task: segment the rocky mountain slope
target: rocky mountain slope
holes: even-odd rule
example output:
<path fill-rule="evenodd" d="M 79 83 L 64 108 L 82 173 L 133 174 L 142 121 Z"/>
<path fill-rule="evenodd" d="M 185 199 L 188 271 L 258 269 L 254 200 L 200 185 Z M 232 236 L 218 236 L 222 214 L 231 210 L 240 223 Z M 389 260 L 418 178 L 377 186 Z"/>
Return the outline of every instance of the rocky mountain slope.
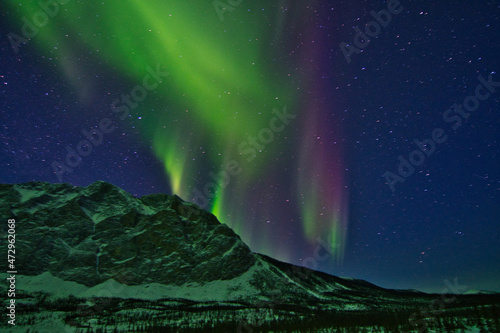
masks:
<path fill-rule="evenodd" d="M 230 279 L 242 274 L 256 261 L 250 250 L 229 227 L 218 222 L 215 216 L 189 203 L 183 202 L 179 197 L 160 194 L 145 196 L 139 199 L 112 185 L 104 182 L 96 182 L 85 188 L 74 187 L 67 184 L 54 184 L 35 182 L 17 185 L 0 185 L 0 215 L 4 219 L 15 218 L 17 222 L 17 260 L 21 266 L 20 270 L 28 275 L 36 275 L 47 271 L 64 280 L 74 281 L 91 287 L 110 279 L 126 279 L 126 284 L 134 285 L 152 282 L 181 285 L 190 282 L 201 282 Z M 4 233 L 7 226 L 3 223 Z"/>
<path fill-rule="evenodd" d="M 85 188 L 40 182 L 20 184 L 0 184 L 0 215 L 4 221 L 16 219 L 17 304 L 25 309 L 18 318 L 18 327 L 31 327 L 40 331 L 83 331 L 90 329 L 129 331 L 131 321 L 138 331 L 186 331 L 210 327 L 216 331 L 240 331 L 279 330 L 289 326 L 305 332 L 327 330 L 336 327 L 341 331 L 350 327 L 378 327 L 387 331 L 401 332 L 405 328 L 419 330 L 425 325 L 436 325 L 434 320 L 438 314 L 456 323 L 462 312 L 482 305 L 486 312 L 477 316 L 479 321 L 493 325 L 495 316 L 500 317 L 499 295 L 448 295 L 445 302 L 436 303 L 441 296 L 416 292 L 388 290 L 360 280 L 342 278 L 281 262 L 260 254 L 253 253 L 227 225 L 222 224 L 210 213 L 173 195 L 157 194 L 136 198 L 119 188 L 104 182 L 96 182 Z M 443 304 L 441 312 L 423 313 L 422 309 L 437 309 L 436 304 Z M 7 234 L 7 223 L 1 225 L 3 235 Z M 6 241 L 2 239 L 1 248 L 7 249 Z"/>
<path fill-rule="evenodd" d="M 175 286 L 201 287 L 215 281 L 232 285 L 229 290 L 215 294 L 208 291 L 214 284 L 208 285 L 205 292 L 191 295 L 192 300 L 204 300 L 208 297 L 222 301 L 237 300 L 241 298 L 259 300 L 274 300 L 278 292 L 282 298 L 299 302 L 310 300 L 336 300 L 336 306 L 362 308 L 369 297 L 378 297 L 386 291 L 363 281 L 342 279 L 304 268 L 282 263 L 266 256 L 253 253 L 227 225 L 222 224 L 211 214 L 190 203 L 185 202 L 175 195 L 157 194 L 136 198 L 117 187 L 105 182 L 96 182 L 85 188 L 75 187 L 68 184 L 54 184 L 39 182 L 0 186 L 0 213 L 3 219 L 13 218 L 17 220 L 16 248 L 20 274 L 34 276 L 46 273 L 65 281 L 71 281 L 87 287 L 94 287 L 111 279 L 128 286 L 146 285 L 154 283 L 172 287 L 163 295 L 156 293 L 157 298 L 175 296 L 180 292 L 171 293 Z M 363 302 L 358 302 L 355 294 L 363 295 Z M 6 234 L 6 223 L 3 227 Z M 91 296 L 87 290 L 86 296 Z M 352 297 L 346 297 L 349 292 Z"/>

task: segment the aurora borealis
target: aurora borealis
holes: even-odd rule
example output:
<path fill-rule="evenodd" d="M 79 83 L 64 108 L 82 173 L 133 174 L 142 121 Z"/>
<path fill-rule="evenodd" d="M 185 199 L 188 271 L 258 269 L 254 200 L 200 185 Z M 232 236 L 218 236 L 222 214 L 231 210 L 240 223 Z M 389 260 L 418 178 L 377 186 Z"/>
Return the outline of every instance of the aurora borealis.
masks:
<path fill-rule="evenodd" d="M 69 0 L 57 2 L 18 1 L 4 7 L 3 42 L 4 72 L 10 112 L 18 112 L 3 129 L 4 138 L 13 138 L 25 116 L 40 107 L 33 126 L 30 153 L 15 139 L 8 139 L 10 146 L 5 146 L 4 182 L 36 180 L 63 181 L 85 186 L 96 180 L 105 180 L 139 195 L 160 192 L 174 193 L 207 209 L 238 233 L 253 250 L 293 264 L 301 264 L 321 243 L 331 255 L 327 260 L 317 261 L 314 267 L 332 274 L 354 276 L 391 287 L 434 288 L 442 276 L 463 272 L 458 262 L 445 267 L 446 274 L 437 271 L 451 241 L 457 253 L 498 232 L 498 226 L 488 224 L 498 216 L 498 181 L 494 152 L 498 147 L 498 136 L 492 127 L 498 114 L 498 96 L 485 102 L 483 120 L 473 122 L 483 136 L 472 133 L 457 135 L 450 143 L 394 194 L 388 191 L 381 175 L 393 165 L 408 143 L 436 127 L 433 115 L 464 95 L 465 87 L 446 87 L 457 80 L 470 86 L 477 75 L 497 70 L 493 51 L 484 52 L 500 16 L 491 12 L 492 4 L 477 5 L 476 21 L 485 22 L 486 32 L 474 43 L 463 28 L 458 39 L 468 44 L 461 54 L 458 46 L 440 47 L 456 20 L 465 15 L 465 9 L 401 1 L 404 8 L 367 47 L 347 64 L 339 44 L 353 39 L 354 28 L 374 19 L 368 12 L 382 10 L 389 5 L 357 1 L 350 3 L 317 0 L 298 5 L 285 0 L 274 3 L 237 1 L 227 2 L 133 1 L 105 1 L 94 3 Z M 445 157 L 464 146 L 460 140 L 473 142 L 470 154 L 488 156 L 485 161 L 463 163 L 455 173 L 465 172 L 468 184 L 445 180 Z M 102 142 L 71 166 L 67 165 L 68 144 L 75 153 L 89 148 L 77 143 L 90 138 L 82 133 L 94 133 L 104 119 L 109 119 L 116 130 L 102 133 Z M 473 195 L 487 205 L 480 222 L 486 230 L 477 235 L 463 222 L 476 208 L 458 204 Z M 44 81 L 43 92 L 23 90 L 22 79 L 35 86 Z M 493 289 L 500 286 L 483 277 L 492 274 L 483 272 L 479 285 Z M 486 240 L 486 247 L 475 254 L 494 253 L 498 246 Z M 450 22 L 438 26 L 434 19 L 442 11 Z M 399 267 L 393 277 L 384 276 L 383 272 L 394 266 Z M 469 241 L 455 239 L 457 232 L 471 234 Z M 481 177 L 492 185 L 484 189 L 481 182 L 468 186 Z M 412 35 L 412 31 L 423 26 L 426 34 Z M 459 192 L 462 199 L 447 202 Z M 445 95 L 434 92 L 445 85 Z M 18 39 L 28 31 L 30 38 Z M 416 273 L 407 275 L 410 266 Z M 472 69 L 469 61 L 479 64 Z M 467 271 L 463 277 L 473 279 Z M 435 56 L 434 52 L 451 53 Z"/>
<path fill-rule="evenodd" d="M 121 120 L 134 111 L 141 119 L 141 133 L 145 139 L 151 140 L 155 155 L 162 161 L 172 191 L 186 200 L 191 200 L 211 210 L 238 232 L 253 246 L 252 229 L 245 226 L 245 218 L 249 212 L 235 208 L 242 202 L 255 202 L 272 183 L 272 179 L 263 179 L 257 191 L 248 191 L 249 184 L 254 184 L 261 178 L 264 165 L 269 166 L 280 144 L 275 142 L 275 137 L 290 135 L 291 128 L 285 128 L 294 119 L 299 99 L 285 70 L 269 70 L 280 64 L 272 64 L 270 57 L 277 52 L 272 44 L 283 43 L 283 26 L 271 27 L 272 18 L 250 19 L 252 10 L 243 11 L 237 15 L 247 23 L 221 23 L 217 15 L 206 16 L 207 7 L 194 8 L 186 3 L 149 3 L 127 2 L 117 7 L 112 3 L 104 2 L 92 10 L 74 1 L 60 6 L 71 15 L 56 13 L 53 18 L 57 23 L 40 30 L 39 37 L 47 51 L 58 45 L 57 58 L 65 58 L 75 40 L 66 41 L 63 35 L 54 30 L 56 26 L 97 52 L 101 60 L 129 75 L 130 84 L 147 85 L 145 68 L 161 67 L 160 71 L 168 71 L 168 77 L 154 89 L 168 107 L 157 110 L 159 101 L 148 100 L 146 92 L 132 91 L 130 98 L 122 98 L 113 102 L 111 109 L 120 115 Z M 314 138 L 325 129 L 318 128 L 322 115 L 316 111 L 317 106 L 308 104 L 304 121 L 309 122 L 300 132 L 299 144 L 303 139 L 307 143 L 289 151 L 298 156 L 297 173 L 284 187 L 296 187 L 300 194 L 296 199 L 302 206 L 299 210 L 304 238 L 314 244 L 317 238 L 325 232 L 332 236 L 332 248 L 342 248 L 345 240 L 344 231 L 348 207 L 342 203 L 347 195 L 340 172 L 331 182 L 328 167 L 308 167 L 320 153 L 327 157 L 321 142 Z M 229 161 L 237 162 L 242 174 L 233 174 L 227 183 L 211 175 L 222 175 Z M 35 17 L 40 10 L 40 5 L 27 2 L 20 13 L 26 17 Z M 256 212 L 255 220 L 279 220 L 280 216 L 264 210 Z M 339 153 L 333 161 L 326 161 L 331 169 L 343 164 L 342 157 Z M 276 257 L 280 257 L 269 241 L 260 245 Z M 65 69 L 67 81 L 74 80 L 75 69 Z M 287 246 L 280 243 L 280 251 L 289 253 Z M 82 94 L 85 87 L 75 87 Z M 202 180 L 200 185 L 195 182 L 200 175 Z M 212 170 L 208 174 L 199 170 Z"/>

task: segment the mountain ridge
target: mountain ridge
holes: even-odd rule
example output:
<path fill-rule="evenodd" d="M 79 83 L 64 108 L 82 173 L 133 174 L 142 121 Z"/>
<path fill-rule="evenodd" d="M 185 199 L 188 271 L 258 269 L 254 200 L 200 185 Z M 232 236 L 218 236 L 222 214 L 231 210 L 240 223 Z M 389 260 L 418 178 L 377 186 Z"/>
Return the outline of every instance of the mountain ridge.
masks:
<path fill-rule="evenodd" d="M 171 283 L 175 281 L 180 284 L 204 277 L 209 280 L 226 279 L 245 272 L 254 261 L 251 251 L 229 227 L 221 223 L 211 214 L 183 201 L 177 196 L 148 195 L 137 199 L 115 186 L 104 182 L 96 182 L 85 188 L 39 182 L 0 186 L 1 215 L 5 218 L 15 218 L 20 228 L 18 232 L 19 261 L 24 263 L 26 270 L 33 274 L 49 271 L 57 276 L 90 286 L 100 283 L 113 276 L 112 270 L 120 270 L 127 275 L 129 283 L 137 284 L 147 282 Z M 158 267 L 167 266 L 163 271 L 147 269 L 153 266 Z M 231 261 L 231 271 L 227 271 L 224 266 Z M 150 254 L 154 254 L 156 262 L 151 262 Z M 224 251 L 225 256 L 217 257 L 219 251 Z M 184 214 L 194 210 L 198 214 Z M 170 255 L 176 259 L 164 260 Z M 197 242 L 191 241 L 189 237 L 195 237 Z M 33 251 L 36 247 L 42 251 Z M 143 275 L 148 275 L 145 282 Z M 136 274 L 137 269 L 143 273 Z"/>
<path fill-rule="evenodd" d="M 330 331 L 327 327 L 385 327 L 385 332 L 399 332 L 436 326 L 432 319 L 444 313 L 449 322 L 458 323 L 457 314 L 468 316 L 472 309 L 486 321 L 500 315 L 500 294 L 457 295 L 454 289 L 448 295 L 428 294 L 416 291 L 386 289 L 363 280 L 339 277 L 277 260 L 266 255 L 253 252 L 230 227 L 219 222 L 214 215 L 174 195 L 152 194 L 137 198 L 116 186 L 100 181 L 86 187 L 38 182 L 15 184 L 0 184 L 0 214 L 4 220 L 16 219 L 16 255 L 19 303 L 32 310 L 32 316 L 45 318 L 48 310 L 53 312 L 55 332 L 61 330 L 80 332 L 89 327 L 104 330 L 104 322 L 110 322 L 109 314 L 120 315 L 123 323 L 113 326 L 118 330 L 128 331 L 124 323 L 143 322 L 139 331 L 149 331 L 146 327 L 163 331 L 183 329 L 218 327 L 216 331 L 266 329 L 278 332 L 285 327 L 298 331 Z M 144 307 L 149 308 L 149 316 L 137 317 Z M 150 326 L 150 316 L 156 317 L 161 324 Z M 169 315 L 165 318 L 165 312 L 178 314 L 180 321 Z M 1 230 L 7 234 L 7 224 L 2 224 Z M 444 310 L 436 311 L 436 304 L 441 304 Z M 89 318 L 97 318 L 93 324 L 88 323 Z M 122 316 L 126 304 L 126 317 Z"/>

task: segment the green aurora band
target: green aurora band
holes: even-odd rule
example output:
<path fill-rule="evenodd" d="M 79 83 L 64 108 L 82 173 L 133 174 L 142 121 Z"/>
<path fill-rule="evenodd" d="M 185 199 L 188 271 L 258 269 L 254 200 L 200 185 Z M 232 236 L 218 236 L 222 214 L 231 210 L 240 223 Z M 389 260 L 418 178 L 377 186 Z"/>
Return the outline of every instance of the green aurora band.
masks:
<path fill-rule="evenodd" d="M 319 120 L 306 121 L 322 115 L 315 112 L 299 111 L 300 93 L 308 88 L 297 88 L 303 78 L 289 68 L 301 66 L 291 64 L 284 46 L 293 42 L 285 29 L 285 20 L 301 21 L 301 13 L 291 18 L 277 7 L 270 12 L 263 3 L 245 3 L 224 14 L 225 20 L 221 21 L 210 1 L 192 6 L 190 2 L 154 1 L 107 1 L 92 3 L 70 0 L 48 8 L 45 23 L 40 5 L 35 1 L 19 1 L 11 5 L 13 26 L 20 31 L 27 20 L 40 25 L 28 44 L 19 48 L 39 47 L 44 54 L 58 61 L 59 69 L 79 96 L 85 96 L 86 84 L 75 77 L 84 71 L 74 59 L 83 53 L 99 60 L 131 87 L 142 84 L 148 68 L 160 68 L 169 75 L 135 107 L 130 107 L 128 121 L 137 123 L 145 140 L 152 140 L 154 153 L 162 161 L 173 192 L 187 200 L 195 200 L 196 190 L 211 198 L 208 208 L 223 222 L 228 224 L 255 250 L 290 262 L 293 245 L 276 241 L 276 234 L 287 235 L 281 229 L 256 231 L 248 219 L 280 219 L 272 210 L 276 203 L 261 199 L 270 194 L 269 185 L 289 161 L 286 156 L 298 153 L 297 176 L 280 190 L 302 192 L 300 208 L 295 214 L 300 216 L 303 236 L 312 248 L 320 237 L 327 235 L 338 260 L 342 261 L 347 220 L 347 207 L 341 170 L 340 153 L 332 161 L 324 147 L 318 148 L 309 138 L 315 135 Z M 298 116 L 268 143 L 250 153 L 241 148 L 252 137 L 256 137 L 261 130 L 269 127 L 275 111 L 285 109 Z M 222 175 L 232 161 L 238 162 L 240 172 L 223 185 L 221 176 L 216 186 L 207 186 L 213 179 L 209 174 Z M 331 165 L 337 161 L 339 165 L 334 173 L 335 188 L 331 191 Z M 318 160 L 324 159 L 328 166 L 319 165 Z"/>

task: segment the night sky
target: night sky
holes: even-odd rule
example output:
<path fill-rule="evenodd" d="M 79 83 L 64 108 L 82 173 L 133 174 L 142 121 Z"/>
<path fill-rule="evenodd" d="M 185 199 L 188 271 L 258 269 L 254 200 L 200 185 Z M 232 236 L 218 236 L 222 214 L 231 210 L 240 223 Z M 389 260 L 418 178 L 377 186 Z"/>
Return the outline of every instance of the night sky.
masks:
<path fill-rule="evenodd" d="M 184 200 L 196 202 L 234 229 L 253 251 L 343 277 L 361 278 L 384 287 L 439 292 L 447 286 L 446 280 L 475 289 L 500 290 L 500 110 L 500 40 L 500 7 L 497 1 L 233 1 L 60 1 L 56 4 L 48 1 L 9 1 L 1 4 L 0 75 L 1 138 L 0 183 L 17 183 L 31 181 L 65 182 L 84 187 L 98 180 L 110 182 L 137 196 L 160 192 L 180 195 Z"/>

